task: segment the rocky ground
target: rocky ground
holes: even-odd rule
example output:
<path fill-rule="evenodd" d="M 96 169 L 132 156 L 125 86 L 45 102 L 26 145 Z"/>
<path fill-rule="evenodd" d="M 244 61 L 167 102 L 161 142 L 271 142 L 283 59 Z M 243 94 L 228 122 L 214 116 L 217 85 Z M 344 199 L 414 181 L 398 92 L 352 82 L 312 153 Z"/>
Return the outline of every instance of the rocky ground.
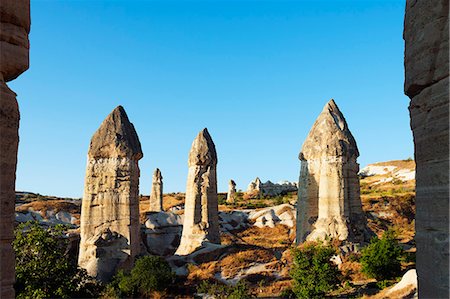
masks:
<path fill-rule="evenodd" d="M 225 203 L 226 194 L 219 194 L 219 215 L 222 246 L 210 246 L 185 258 L 178 258 L 172 256 L 178 246 L 183 222 L 184 193 L 164 194 L 164 213 L 149 213 L 149 196 L 141 196 L 140 205 L 144 252 L 165 256 L 180 277 L 179 289 L 171 290 L 188 298 L 196 291 L 196 286 L 203 281 L 217 282 L 231 285 L 242 279 L 250 283 L 252 294 L 263 297 L 276 297 L 291 284 L 289 271 L 292 261 L 290 250 L 295 238 L 295 212 L 296 192 L 291 192 L 285 195 L 274 197 L 263 197 L 252 194 L 237 193 L 236 203 L 230 204 Z M 411 255 L 411 259 L 404 263 L 405 271 L 413 266 L 415 250 L 414 233 L 415 199 L 414 160 L 400 160 L 372 164 L 360 170 L 361 198 L 370 228 L 379 236 L 388 229 L 394 229 L 401 244 Z M 59 198 L 24 192 L 16 192 L 16 223 L 36 220 L 45 225 L 64 224 L 69 225 L 74 248 L 76 248 L 81 204 L 81 199 Z M 360 272 L 361 266 L 350 257 L 358 251 L 357 247 L 341 244 L 341 253 L 338 260 L 341 271 L 350 282 L 332 295 L 339 298 L 369 296 L 378 292 L 373 280 L 368 279 Z"/>

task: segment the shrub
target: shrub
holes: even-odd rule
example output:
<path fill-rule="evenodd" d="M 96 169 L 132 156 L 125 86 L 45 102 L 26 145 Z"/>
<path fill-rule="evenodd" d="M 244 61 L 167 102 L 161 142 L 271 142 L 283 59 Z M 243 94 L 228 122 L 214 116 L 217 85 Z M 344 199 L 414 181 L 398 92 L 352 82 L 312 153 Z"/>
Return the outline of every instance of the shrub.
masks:
<path fill-rule="evenodd" d="M 293 249 L 293 258 L 294 264 L 290 274 L 294 281 L 292 290 L 296 297 L 308 299 L 313 298 L 323 298 L 326 293 L 334 289 L 340 281 L 340 274 L 337 266 L 330 261 L 331 257 L 336 253 L 335 249 L 330 246 L 314 243 L 304 243 L 301 247 Z"/>
<path fill-rule="evenodd" d="M 402 257 L 403 250 L 398 244 L 392 231 L 389 230 L 384 233 L 382 238 L 374 237 L 368 246 L 362 250 L 361 260 L 362 268 L 362 272 L 372 278 L 379 280 L 391 279 L 399 275 L 401 270 L 401 266 L 400 261 Z"/>
<path fill-rule="evenodd" d="M 152 292 L 165 290 L 173 280 L 175 276 L 167 262 L 163 258 L 155 256 L 144 256 L 137 260 L 133 268 L 129 274 L 121 270 L 116 274 L 107 290 L 109 294 L 113 290 L 115 290 L 119 296 L 129 296 L 140 295 L 149 296 Z"/>
<path fill-rule="evenodd" d="M 65 227 L 60 225 L 54 227 L 46 228 L 41 227 L 37 222 L 28 222 L 19 225 L 15 231 L 15 239 L 13 243 L 16 259 L 16 277 L 15 288 L 17 298 L 68 298 L 73 297 L 77 298 L 96 297 L 101 290 L 101 286 L 88 276 L 85 270 L 77 267 L 76 261 L 70 258 L 67 251 L 68 245 L 68 241 L 64 236 L 64 231 Z"/>
<path fill-rule="evenodd" d="M 245 299 L 252 298 L 250 291 L 247 284 L 243 281 L 239 281 L 236 285 L 228 285 L 215 283 L 211 283 L 207 281 L 202 281 L 198 287 L 196 292 L 206 294 L 212 296 L 217 299 Z"/>

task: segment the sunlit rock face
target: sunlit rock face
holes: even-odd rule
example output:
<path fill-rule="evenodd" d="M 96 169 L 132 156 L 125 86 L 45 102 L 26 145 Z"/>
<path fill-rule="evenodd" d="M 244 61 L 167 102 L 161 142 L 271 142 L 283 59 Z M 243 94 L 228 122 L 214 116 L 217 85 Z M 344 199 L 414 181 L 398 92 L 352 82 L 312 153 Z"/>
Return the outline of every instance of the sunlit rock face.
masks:
<path fill-rule="evenodd" d="M 0 298 L 14 298 L 15 263 L 13 250 L 11 244 L 13 239 L 15 198 L 15 184 L 18 146 L 19 110 L 15 94 L 5 83 L 16 78 L 29 68 L 29 42 L 28 35 L 30 31 L 30 0 L 0 0 L 0 141 L 0 240 Z"/>
<path fill-rule="evenodd" d="M 108 281 L 118 268 L 129 268 L 132 264 L 135 256 L 139 253 L 140 247 L 139 220 L 139 169 L 138 162 L 143 156 L 140 143 L 134 127 L 129 121 L 124 109 L 120 105 L 105 119 L 92 138 L 89 149 L 80 224 L 81 233 L 80 250 L 78 263 L 80 267 L 85 268 L 90 275 L 102 281 Z"/>
<path fill-rule="evenodd" d="M 314 124 L 300 152 L 301 168 L 299 184 L 297 211 L 297 244 L 309 240 L 322 240 L 328 238 L 358 242 L 364 241 L 368 236 L 368 232 L 360 198 L 359 181 L 358 175 L 359 165 L 356 160 L 359 154 L 355 139 L 349 130 L 345 119 L 334 101 L 330 100 L 326 105 Z"/>
<path fill-rule="evenodd" d="M 153 174 L 152 183 L 152 188 L 150 198 L 150 211 L 153 212 L 158 212 L 163 211 L 163 178 L 161 172 L 159 168 L 156 168 L 156 169 Z"/>
<path fill-rule="evenodd" d="M 204 242 L 220 244 L 218 213 L 217 180 L 216 175 L 217 156 L 215 146 L 207 129 L 205 128 L 198 134 L 193 143 L 189 155 L 188 163 L 189 169 L 186 189 L 185 212 L 183 230 L 180 245 L 175 254 L 178 255 L 186 255 L 191 253 L 202 246 Z"/>
<path fill-rule="evenodd" d="M 230 180 L 228 186 L 227 200 L 225 201 L 228 203 L 233 203 L 235 202 L 236 192 L 236 182 L 235 184 L 234 180 Z"/>
<path fill-rule="evenodd" d="M 405 73 L 405 93 L 411 100 L 410 104 L 411 128 L 413 132 L 415 150 L 416 172 L 416 216 L 415 220 L 416 230 L 415 238 L 417 246 L 416 262 L 418 281 L 419 298 L 448 298 L 449 292 L 449 142 L 449 0 L 423 1 L 407 0 L 404 24 L 405 55 L 404 59 Z"/>

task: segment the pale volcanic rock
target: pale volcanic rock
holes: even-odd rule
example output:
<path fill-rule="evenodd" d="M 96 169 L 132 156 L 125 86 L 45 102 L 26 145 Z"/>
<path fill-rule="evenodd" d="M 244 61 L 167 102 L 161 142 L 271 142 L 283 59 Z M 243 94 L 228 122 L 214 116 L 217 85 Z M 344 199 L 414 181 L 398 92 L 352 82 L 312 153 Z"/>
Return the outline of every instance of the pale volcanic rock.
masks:
<path fill-rule="evenodd" d="M 416 216 L 415 220 L 417 252 L 416 259 L 419 298 L 447 298 L 449 287 L 449 158 L 449 0 L 426 1 L 407 0 L 404 24 L 405 55 L 404 59 L 405 73 L 405 81 L 404 90 L 411 100 L 409 108 L 415 148 L 416 174 Z"/>
<path fill-rule="evenodd" d="M 18 134 L 19 122 L 19 109 L 15 94 L 6 84 L 28 69 L 29 65 L 29 42 L 28 35 L 30 31 L 30 0 L 0 0 L 0 138 L 1 142 L 0 147 L 0 250 L 0 298 L 14 298 L 15 263 L 13 250 L 11 244 L 14 237 L 13 233 L 15 213 L 15 184 L 18 146 L 19 138 Z"/>
<path fill-rule="evenodd" d="M 262 187 L 262 183 L 258 176 L 253 181 L 249 183 L 247 190 L 247 193 L 260 193 Z"/>
<path fill-rule="evenodd" d="M 220 244 L 218 212 L 217 182 L 216 173 L 217 156 L 215 146 L 206 128 L 198 134 L 193 143 L 189 155 L 188 163 L 189 169 L 186 189 L 185 212 L 182 236 L 180 245 L 176 252 L 176 255 L 186 255 L 191 253 L 201 247 L 203 243 L 211 243 Z"/>
<path fill-rule="evenodd" d="M 82 205 L 80 224 L 81 233 L 80 250 L 78 263 L 80 267 L 85 268 L 90 275 L 105 282 L 113 276 L 118 268 L 130 268 L 140 249 L 139 200 L 139 169 L 138 162 L 143 155 L 138 137 L 134 127 L 130 122 L 123 108 L 119 105 L 103 122 L 92 138 L 89 150 L 85 182 L 85 187 Z"/>
<path fill-rule="evenodd" d="M 156 169 L 153 174 L 152 183 L 152 188 L 150 196 L 150 211 L 154 212 L 158 212 L 163 211 L 163 178 L 161 172 L 159 168 L 156 168 Z"/>
<path fill-rule="evenodd" d="M 281 183 L 274 183 L 269 180 L 264 183 L 258 177 L 249 184 L 247 190 L 247 194 L 254 196 L 258 195 L 267 196 L 275 196 L 284 195 L 290 192 L 294 192 L 298 190 L 296 183 L 292 183 L 287 181 L 279 182 Z"/>
<path fill-rule="evenodd" d="M 181 216 L 171 212 L 146 212 L 145 229 L 145 244 L 148 251 L 152 254 L 163 256 L 169 255 L 173 255 L 179 245 L 183 226 L 183 214 Z"/>
<path fill-rule="evenodd" d="M 299 156 L 301 163 L 297 210 L 297 242 L 299 243 L 310 240 L 333 238 L 355 242 L 361 242 L 367 239 L 368 232 L 360 198 L 359 181 L 358 177 L 359 165 L 356 161 L 359 154 L 355 139 L 349 130 L 344 117 L 332 99 L 326 105 L 314 124 L 303 146 Z"/>
<path fill-rule="evenodd" d="M 226 202 L 229 203 L 233 203 L 235 202 L 236 192 L 236 184 L 233 179 L 229 181 L 228 189 L 227 198 Z"/>

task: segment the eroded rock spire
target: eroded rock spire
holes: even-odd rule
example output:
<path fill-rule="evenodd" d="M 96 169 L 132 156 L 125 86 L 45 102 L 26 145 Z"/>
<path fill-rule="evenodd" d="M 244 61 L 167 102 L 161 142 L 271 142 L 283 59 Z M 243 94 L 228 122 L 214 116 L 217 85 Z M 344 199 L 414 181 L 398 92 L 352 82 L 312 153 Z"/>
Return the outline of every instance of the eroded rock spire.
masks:
<path fill-rule="evenodd" d="M 193 143 L 189 154 L 188 163 L 189 169 L 186 190 L 185 213 L 182 236 L 180 245 L 176 252 L 177 255 L 186 255 L 191 253 L 200 247 L 205 242 L 220 244 L 218 213 L 217 185 L 216 172 L 217 156 L 215 146 L 207 129 L 205 128 L 198 134 Z"/>
<path fill-rule="evenodd" d="M 362 210 L 358 177 L 359 165 L 356 160 L 359 154 L 355 139 L 349 130 L 346 120 L 334 101 L 330 100 L 326 105 L 314 124 L 303 146 L 299 156 L 301 163 L 297 211 L 297 242 L 300 243 L 306 240 L 313 240 L 329 238 L 359 242 L 364 241 L 368 236 L 365 217 Z"/>
<path fill-rule="evenodd" d="M 85 268 L 90 275 L 102 281 L 108 281 L 118 268 L 129 268 L 133 262 L 140 249 L 139 224 L 139 169 L 138 162 L 143 156 L 140 142 L 134 127 L 128 118 L 123 107 L 118 106 L 107 117 L 92 137 L 88 153 L 88 158 L 80 223 L 81 235 L 79 258 L 78 262 L 80 267 Z"/>
<path fill-rule="evenodd" d="M 233 179 L 229 181 L 228 190 L 227 198 L 226 202 L 229 203 L 233 203 L 235 202 L 236 192 L 236 184 Z"/>
<path fill-rule="evenodd" d="M 150 198 L 150 212 L 158 212 L 163 211 L 163 178 L 161 172 L 159 168 L 156 168 L 153 174 L 152 183 L 152 188 Z"/>

